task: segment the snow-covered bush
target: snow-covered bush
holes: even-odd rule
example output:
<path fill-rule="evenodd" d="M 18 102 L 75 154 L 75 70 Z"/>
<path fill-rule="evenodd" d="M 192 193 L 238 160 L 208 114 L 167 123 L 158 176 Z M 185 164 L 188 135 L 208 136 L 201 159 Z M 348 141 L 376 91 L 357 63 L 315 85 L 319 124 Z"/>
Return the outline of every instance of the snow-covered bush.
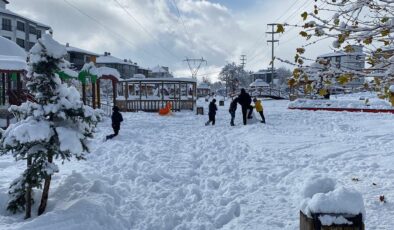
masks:
<path fill-rule="evenodd" d="M 9 193 L 11 198 L 7 208 L 14 213 L 26 209 L 26 218 L 29 218 L 32 199 L 31 193 L 33 188 L 39 189 L 43 188 L 43 193 L 38 213 L 40 216 L 45 210 L 52 175 L 59 171 L 53 159 L 70 160 L 74 157 L 79 160 L 84 158 L 84 152 L 88 151 L 87 139 L 92 137 L 94 129 L 100 117 L 93 109 L 83 104 L 77 90 L 62 83 L 57 73 L 67 68 L 69 63 L 64 60 L 66 53 L 65 47 L 56 42 L 50 35 L 44 35 L 30 51 L 29 60 L 29 70 L 26 80 L 28 89 L 34 97 L 34 101 L 28 101 L 19 106 L 11 106 L 9 110 L 16 115 L 19 121 L 15 124 L 9 126 L 2 134 L 1 142 L 2 154 L 11 153 L 17 161 L 22 160 L 27 160 L 27 169 L 11 184 Z M 45 179 L 44 187 L 41 185 Z"/>

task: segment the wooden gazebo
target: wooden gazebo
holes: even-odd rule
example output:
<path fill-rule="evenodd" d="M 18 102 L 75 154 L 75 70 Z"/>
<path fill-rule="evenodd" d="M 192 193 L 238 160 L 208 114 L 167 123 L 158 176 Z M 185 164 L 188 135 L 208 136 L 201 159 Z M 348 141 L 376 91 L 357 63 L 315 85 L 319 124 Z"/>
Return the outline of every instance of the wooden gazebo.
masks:
<path fill-rule="evenodd" d="M 1 77 L 0 90 L 0 104 L 3 106 L 8 107 L 8 105 L 19 105 L 27 99 L 27 94 L 23 90 L 23 84 L 21 78 L 26 73 L 27 67 L 27 56 L 26 52 L 15 43 L 3 37 L 0 37 L 0 71 Z"/>
<path fill-rule="evenodd" d="M 194 110 L 195 105 L 196 103 L 197 89 L 196 85 L 197 83 L 195 79 L 183 78 L 133 78 L 119 81 L 117 89 L 118 96 L 116 100 L 116 105 L 123 111 L 129 111 L 133 112 L 137 111 L 156 112 L 161 108 L 163 108 L 167 103 L 171 103 L 173 111 L 190 110 Z"/>
<path fill-rule="evenodd" d="M 91 106 L 95 109 L 98 108 L 102 108 L 102 106 L 108 106 L 108 104 L 103 104 L 101 101 L 101 95 L 100 80 L 110 80 L 112 83 L 112 88 L 113 94 L 112 103 L 109 103 L 111 107 L 116 104 L 117 87 L 118 81 L 119 83 L 120 76 L 119 72 L 115 69 L 106 67 L 95 67 L 93 62 L 85 64 L 78 76 L 78 78 L 82 85 L 82 99 L 84 103 Z M 88 87 L 91 91 L 91 98 L 88 99 L 87 92 Z"/>

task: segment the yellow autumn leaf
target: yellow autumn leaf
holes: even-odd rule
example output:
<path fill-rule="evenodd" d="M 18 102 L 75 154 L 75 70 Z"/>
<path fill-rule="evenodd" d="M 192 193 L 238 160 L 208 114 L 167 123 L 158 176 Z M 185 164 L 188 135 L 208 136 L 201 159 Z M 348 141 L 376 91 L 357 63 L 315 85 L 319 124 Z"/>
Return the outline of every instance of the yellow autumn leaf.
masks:
<path fill-rule="evenodd" d="M 384 37 L 389 35 L 390 33 L 390 29 L 386 29 L 381 31 L 381 35 Z"/>
<path fill-rule="evenodd" d="M 306 51 L 305 50 L 304 48 L 298 48 L 296 49 L 297 53 L 302 54 Z"/>
<path fill-rule="evenodd" d="M 328 91 L 325 89 L 320 89 L 319 91 L 319 95 L 322 96 L 324 96 L 328 94 Z"/>
<path fill-rule="evenodd" d="M 303 12 L 301 15 L 301 16 L 305 22 L 306 18 L 307 20 L 308 13 L 307 12 Z"/>
<path fill-rule="evenodd" d="M 349 53 L 354 52 L 354 49 L 352 45 L 348 45 L 344 47 L 345 52 Z"/>
<path fill-rule="evenodd" d="M 374 84 L 375 82 L 376 86 L 380 86 L 381 84 L 381 82 L 379 78 L 378 77 L 374 77 Z"/>
<path fill-rule="evenodd" d="M 295 85 L 296 81 L 294 78 L 292 78 L 288 80 L 288 83 L 289 87 L 293 87 Z"/>
<path fill-rule="evenodd" d="M 344 85 L 349 82 L 349 77 L 346 75 L 342 75 L 338 77 L 337 81 L 339 84 Z"/>
<path fill-rule="evenodd" d="M 371 37 L 369 37 L 363 40 L 364 45 L 365 44 L 368 45 L 372 43 L 373 38 Z"/>
<path fill-rule="evenodd" d="M 278 24 L 277 27 L 276 33 L 284 33 L 285 32 L 284 27 L 282 24 Z"/>
<path fill-rule="evenodd" d="M 305 31 L 301 31 L 299 34 L 303 37 L 307 37 L 308 35 Z"/>

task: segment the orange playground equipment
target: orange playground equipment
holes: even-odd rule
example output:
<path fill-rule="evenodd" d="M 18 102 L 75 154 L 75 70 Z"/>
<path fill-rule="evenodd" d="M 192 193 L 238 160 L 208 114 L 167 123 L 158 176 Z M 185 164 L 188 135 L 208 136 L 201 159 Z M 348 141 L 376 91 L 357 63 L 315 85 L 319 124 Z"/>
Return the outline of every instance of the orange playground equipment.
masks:
<path fill-rule="evenodd" d="M 163 115 L 169 115 L 171 112 L 172 107 L 171 103 L 168 102 L 165 107 L 160 109 L 159 111 L 159 115 L 165 116 Z"/>

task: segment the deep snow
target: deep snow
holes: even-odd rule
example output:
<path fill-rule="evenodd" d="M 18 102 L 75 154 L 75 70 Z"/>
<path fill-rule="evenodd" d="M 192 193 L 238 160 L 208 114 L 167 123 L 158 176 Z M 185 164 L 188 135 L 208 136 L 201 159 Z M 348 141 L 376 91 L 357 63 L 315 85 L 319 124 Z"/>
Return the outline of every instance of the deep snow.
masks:
<path fill-rule="evenodd" d="M 304 185 L 309 179 L 319 175 L 336 179 L 339 185 L 360 191 L 364 200 L 366 211 L 366 229 L 391 229 L 394 224 L 394 206 L 390 198 L 394 196 L 394 155 L 393 140 L 394 116 L 390 114 L 297 111 L 287 110 L 288 101 L 263 101 L 267 124 L 256 123 L 246 126 L 241 126 L 240 108 L 238 108 L 235 127 L 229 127 L 228 101 L 226 107 L 219 107 L 216 126 L 204 126 L 207 116 L 197 116 L 190 112 L 177 113 L 164 118 L 152 113 L 123 113 L 125 119 L 119 136 L 110 141 L 102 142 L 104 136 L 112 132 L 109 119 L 100 124 L 87 161 L 69 162 L 59 166 L 61 173 L 55 174 L 47 211 L 43 216 L 24 221 L 22 215 L 10 215 L 5 210 L 8 185 L 25 166 L 21 163 L 16 164 L 11 157 L 0 157 L 0 229 L 46 230 L 85 229 L 217 229 L 298 229 L 300 205 L 304 197 Z M 385 195 L 387 203 L 380 203 L 378 195 Z"/>

